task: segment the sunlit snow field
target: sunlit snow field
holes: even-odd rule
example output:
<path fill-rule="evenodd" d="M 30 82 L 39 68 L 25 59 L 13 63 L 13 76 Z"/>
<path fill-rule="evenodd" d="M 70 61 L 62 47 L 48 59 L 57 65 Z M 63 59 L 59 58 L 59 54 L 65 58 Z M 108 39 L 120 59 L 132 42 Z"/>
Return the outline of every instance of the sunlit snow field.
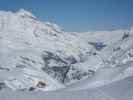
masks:
<path fill-rule="evenodd" d="M 61 28 L 57 25 L 52 23 L 46 22 L 42 22 L 31 13 L 22 9 L 16 12 L 4 11 L 0 11 L 0 100 L 30 100 L 28 99 L 35 100 L 52 100 L 50 99 L 58 100 L 82 100 L 80 99 L 89 100 L 127 100 L 124 98 L 128 98 L 128 100 L 132 100 L 132 92 L 133 88 L 132 85 L 133 77 L 132 79 L 133 73 L 133 28 L 110 31 L 84 32 L 85 33 L 71 32 L 66 32 Z"/>

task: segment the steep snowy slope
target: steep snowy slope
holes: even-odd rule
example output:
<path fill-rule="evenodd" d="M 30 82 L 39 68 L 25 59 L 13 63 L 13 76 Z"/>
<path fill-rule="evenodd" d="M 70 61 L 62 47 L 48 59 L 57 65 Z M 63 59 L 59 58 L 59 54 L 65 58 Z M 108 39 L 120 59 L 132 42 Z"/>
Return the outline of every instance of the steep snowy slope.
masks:
<path fill-rule="evenodd" d="M 132 75 L 131 71 L 133 70 L 132 66 L 133 64 L 133 29 L 127 30 L 122 30 L 107 32 L 88 32 L 84 33 L 64 32 L 58 25 L 47 22 L 43 22 L 39 21 L 36 17 L 29 12 L 24 10 L 21 10 L 17 12 L 10 12 L 0 11 L 0 83 L 0 87 L 4 88 L 8 87 L 14 90 L 30 91 L 37 90 L 49 91 L 50 90 L 56 90 L 61 88 L 69 90 L 82 89 L 95 87 L 103 85 Z"/>

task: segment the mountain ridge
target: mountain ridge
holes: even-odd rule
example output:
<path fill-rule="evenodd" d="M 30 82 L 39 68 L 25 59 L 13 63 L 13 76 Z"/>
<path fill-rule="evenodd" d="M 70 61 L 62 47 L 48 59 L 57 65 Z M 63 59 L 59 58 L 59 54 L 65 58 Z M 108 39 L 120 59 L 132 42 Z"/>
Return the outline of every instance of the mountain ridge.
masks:
<path fill-rule="evenodd" d="M 6 86 L 11 88 L 14 90 L 25 90 L 23 91 L 38 90 L 47 91 L 61 89 L 72 90 L 79 89 L 83 89 L 92 87 L 94 88 L 123 78 L 124 77 L 132 76 L 133 75 L 129 72 L 132 71 L 132 57 L 133 51 L 132 53 L 133 46 L 132 42 L 133 36 L 133 28 L 126 30 L 107 31 L 97 32 L 87 32 L 83 33 L 73 32 L 66 32 L 61 29 L 58 25 L 47 22 L 42 22 L 29 12 L 24 10 L 21 10 L 17 12 L 10 12 L 0 11 L 0 48 L 1 46 L 0 53 L 0 81 L 4 82 Z M 108 77 L 103 77 L 106 75 Z"/>

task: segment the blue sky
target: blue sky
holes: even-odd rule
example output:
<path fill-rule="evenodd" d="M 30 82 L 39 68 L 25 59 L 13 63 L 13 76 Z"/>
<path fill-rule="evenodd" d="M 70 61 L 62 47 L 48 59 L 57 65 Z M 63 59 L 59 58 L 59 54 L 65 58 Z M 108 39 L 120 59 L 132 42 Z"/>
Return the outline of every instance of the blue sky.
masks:
<path fill-rule="evenodd" d="M 64 28 L 65 31 L 78 31 L 76 32 L 91 31 L 110 30 L 125 28 L 129 28 L 129 27 L 133 26 L 133 0 L 0 0 L 0 10 L 10 10 L 14 11 L 18 10 L 22 8 L 30 11 L 41 20 L 45 21 L 49 21 L 57 24 Z"/>

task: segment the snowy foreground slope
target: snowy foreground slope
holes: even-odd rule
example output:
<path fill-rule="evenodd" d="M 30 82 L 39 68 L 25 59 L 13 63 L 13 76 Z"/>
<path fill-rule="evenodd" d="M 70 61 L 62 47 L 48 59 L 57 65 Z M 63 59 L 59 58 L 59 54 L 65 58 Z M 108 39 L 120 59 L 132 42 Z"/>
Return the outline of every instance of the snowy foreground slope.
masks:
<path fill-rule="evenodd" d="M 128 30 L 123 30 L 95 32 L 78 33 L 74 32 L 64 32 L 58 25 L 47 22 L 41 22 L 34 16 L 30 12 L 23 10 L 16 12 L 10 12 L 0 11 L 0 88 L 1 90 L 10 88 L 9 89 L 17 91 L 56 91 L 54 90 L 62 91 L 83 90 L 89 88 L 94 88 L 102 86 L 125 78 L 133 75 L 132 70 L 133 72 L 133 27 Z"/>

